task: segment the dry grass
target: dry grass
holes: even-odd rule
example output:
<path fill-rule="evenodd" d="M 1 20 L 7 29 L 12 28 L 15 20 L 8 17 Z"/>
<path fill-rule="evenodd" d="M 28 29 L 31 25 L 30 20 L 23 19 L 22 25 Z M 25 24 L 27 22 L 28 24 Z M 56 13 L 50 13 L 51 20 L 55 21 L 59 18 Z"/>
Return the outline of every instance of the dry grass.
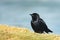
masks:
<path fill-rule="evenodd" d="M 59 36 L 52 34 L 40 34 L 29 31 L 28 29 L 15 27 L 13 26 L 4 25 L 0 25 L 0 40 L 60 40 L 60 36 Z"/>

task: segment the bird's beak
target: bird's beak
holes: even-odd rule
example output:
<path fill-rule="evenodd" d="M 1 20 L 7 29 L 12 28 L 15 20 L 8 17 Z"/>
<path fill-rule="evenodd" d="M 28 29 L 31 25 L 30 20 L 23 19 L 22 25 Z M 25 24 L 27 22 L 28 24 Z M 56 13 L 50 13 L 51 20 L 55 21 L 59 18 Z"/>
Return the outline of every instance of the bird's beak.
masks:
<path fill-rule="evenodd" d="M 31 14 L 30 14 L 31 16 L 33 15 Z"/>
<path fill-rule="evenodd" d="M 29 14 L 32 16 L 33 16 L 33 14 Z"/>

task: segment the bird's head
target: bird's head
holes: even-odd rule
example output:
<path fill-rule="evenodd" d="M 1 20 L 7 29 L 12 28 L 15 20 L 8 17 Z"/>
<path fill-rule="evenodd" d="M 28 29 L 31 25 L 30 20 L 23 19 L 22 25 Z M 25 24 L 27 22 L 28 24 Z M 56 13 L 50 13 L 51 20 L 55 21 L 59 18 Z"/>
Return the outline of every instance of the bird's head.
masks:
<path fill-rule="evenodd" d="M 33 20 L 37 20 L 35 19 L 39 18 L 39 14 L 35 13 L 31 14 L 30 14 Z"/>

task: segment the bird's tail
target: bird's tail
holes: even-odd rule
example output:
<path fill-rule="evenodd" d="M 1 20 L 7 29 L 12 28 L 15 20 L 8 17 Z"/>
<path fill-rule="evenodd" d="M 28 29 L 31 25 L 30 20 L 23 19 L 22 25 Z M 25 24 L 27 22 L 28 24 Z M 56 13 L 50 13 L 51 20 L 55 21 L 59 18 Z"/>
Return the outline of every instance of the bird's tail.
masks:
<path fill-rule="evenodd" d="M 54 32 L 49 29 L 46 29 L 45 32 L 47 33 L 51 32 L 52 33 Z"/>
<path fill-rule="evenodd" d="M 49 28 L 48 31 L 49 32 L 53 33 L 53 30 L 52 32 Z"/>

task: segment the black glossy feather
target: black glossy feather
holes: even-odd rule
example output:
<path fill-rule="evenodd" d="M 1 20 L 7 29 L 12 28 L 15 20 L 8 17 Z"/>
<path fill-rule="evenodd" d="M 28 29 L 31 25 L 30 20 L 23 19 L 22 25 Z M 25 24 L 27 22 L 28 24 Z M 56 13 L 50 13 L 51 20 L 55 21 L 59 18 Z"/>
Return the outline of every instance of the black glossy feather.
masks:
<path fill-rule="evenodd" d="M 35 32 L 40 33 L 46 32 L 47 33 L 52 32 L 47 26 L 43 19 L 41 19 L 37 13 L 34 13 L 30 15 L 32 16 L 31 25 L 32 27 Z"/>

